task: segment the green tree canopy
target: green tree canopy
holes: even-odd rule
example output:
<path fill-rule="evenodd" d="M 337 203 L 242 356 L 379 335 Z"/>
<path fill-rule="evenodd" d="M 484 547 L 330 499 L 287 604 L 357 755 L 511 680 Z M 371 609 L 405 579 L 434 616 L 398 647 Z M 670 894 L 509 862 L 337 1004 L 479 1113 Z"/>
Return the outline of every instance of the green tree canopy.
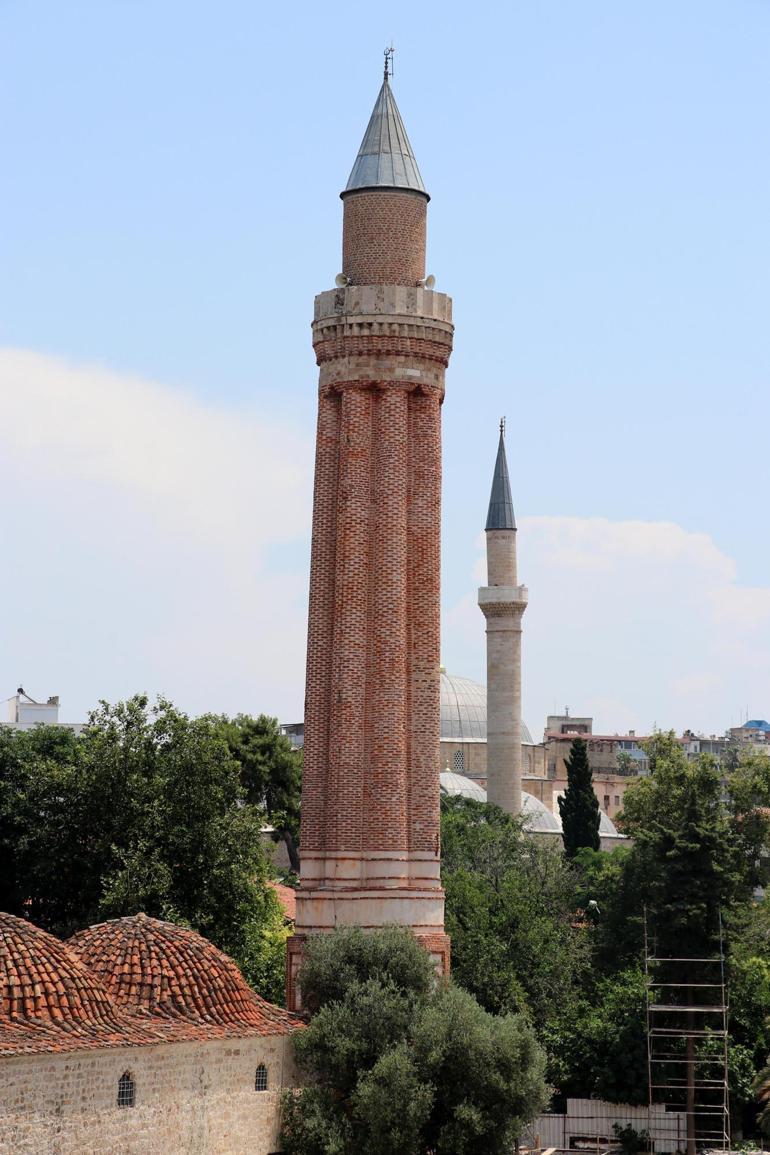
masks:
<path fill-rule="evenodd" d="M 141 912 L 192 926 L 237 960 L 248 977 L 259 977 L 262 994 L 281 997 L 283 964 L 275 945 L 284 939 L 281 910 L 273 891 L 266 886 L 266 862 L 259 835 L 264 815 L 246 801 L 237 764 L 211 718 L 190 719 L 162 698 L 152 707 L 144 694 L 113 706 L 102 702 L 79 737 L 62 728 L 42 727 L 20 734 L 0 727 L 0 856 L 6 866 L 1 882 L 4 907 L 63 937 L 98 920 Z"/>
<path fill-rule="evenodd" d="M 544 1057 L 530 1028 L 520 1016 L 496 1017 L 484 1011 L 470 994 L 437 982 L 430 959 L 408 931 L 393 928 L 369 934 L 354 927 L 311 939 L 299 979 L 305 1002 L 318 1008 L 307 1029 L 294 1036 L 297 1059 L 311 1084 L 298 1093 L 290 1092 L 284 1097 L 283 1140 L 287 1155 L 355 1155 L 364 1150 L 383 1155 L 469 1155 L 480 1150 L 502 1155 L 545 1101 Z"/>
<path fill-rule="evenodd" d="M 569 756 L 566 761 L 567 775 L 567 786 L 563 797 L 559 798 L 559 807 L 562 823 L 565 852 L 571 859 L 581 848 L 600 849 L 599 827 L 600 823 L 600 809 L 592 783 L 592 775 L 589 763 L 587 746 L 584 740 L 578 737 L 573 740 Z"/>
<path fill-rule="evenodd" d="M 216 727 L 239 767 L 242 786 L 249 804 L 263 810 L 279 836 L 284 840 L 293 871 L 299 873 L 299 849 L 300 800 L 302 771 L 302 752 L 294 749 L 289 740 L 281 731 L 277 719 L 262 714 L 256 718 L 240 713 L 233 718 L 221 716 L 216 719 Z"/>

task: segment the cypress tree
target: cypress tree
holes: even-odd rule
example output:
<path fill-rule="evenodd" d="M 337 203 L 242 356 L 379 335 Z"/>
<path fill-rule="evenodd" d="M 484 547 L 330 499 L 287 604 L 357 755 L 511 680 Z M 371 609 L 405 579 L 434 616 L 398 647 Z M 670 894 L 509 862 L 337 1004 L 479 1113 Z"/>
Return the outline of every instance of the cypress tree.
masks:
<path fill-rule="evenodd" d="M 564 796 L 559 799 L 559 808 L 562 821 L 565 854 L 571 859 L 583 847 L 600 850 L 599 826 L 600 822 L 599 804 L 592 785 L 592 774 L 587 755 L 587 746 L 584 740 L 578 737 L 573 740 L 569 756 L 566 761 L 567 773 L 567 786 Z"/>

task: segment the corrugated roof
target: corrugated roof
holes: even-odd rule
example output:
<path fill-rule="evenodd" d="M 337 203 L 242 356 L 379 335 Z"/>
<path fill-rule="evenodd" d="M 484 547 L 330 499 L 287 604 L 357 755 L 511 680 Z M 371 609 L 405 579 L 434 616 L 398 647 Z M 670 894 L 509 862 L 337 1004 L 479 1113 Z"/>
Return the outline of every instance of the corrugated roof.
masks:
<path fill-rule="evenodd" d="M 512 529 L 516 528 L 504 442 L 504 435 L 501 427 L 500 438 L 494 472 L 486 525 L 485 530 Z"/>
<path fill-rule="evenodd" d="M 428 196 L 398 108 L 386 74 L 379 93 L 346 187 L 343 194 L 360 189 L 373 188 L 400 188 L 413 190 Z"/>

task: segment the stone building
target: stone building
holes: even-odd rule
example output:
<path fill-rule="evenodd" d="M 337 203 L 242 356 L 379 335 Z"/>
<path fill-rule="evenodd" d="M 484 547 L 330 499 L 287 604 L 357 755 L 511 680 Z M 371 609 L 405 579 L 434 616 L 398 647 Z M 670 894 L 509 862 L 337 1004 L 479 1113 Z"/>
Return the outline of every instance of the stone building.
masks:
<path fill-rule="evenodd" d="M 593 787 L 603 813 L 614 819 L 622 809 L 625 791 L 635 778 L 648 772 L 650 763 L 642 744 L 648 739 L 637 735 L 632 731 L 627 734 L 594 734 L 592 717 L 572 717 L 567 713 L 548 717 L 544 737 L 546 775 L 555 801 L 567 788 L 566 761 L 569 757 L 573 740 L 579 736 L 587 743 L 588 757 L 593 777 Z"/>
<path fill-rule="evenodd" d="M 375 928 L 391 923 L 411 927 L 445 973 L 450 962 L 439 868 L 439 628 L 441 465 L 441 404 L 453 337 L 451 300 L 426 278 L 425 256 L 428 195 L 391 89 L 387 64 L 384 79 L 343 196 L 342 269 L 335 288 L 321 293 L 314 302 L 313 344 L 320 371 L 310 580 L 301 830 L 301 878 L 296 907 L 296 934 L 288 942 L 287 1005 L 299 1007 L 296 976 L 307 937 L 345 923 Z"/>
<path fill-rule="evenodd" d="M 440 680 L 440 768 L 474 779 L 485 790 L 487 785 L 487 695 L 486 686 L 471 679 L 448 673 L 442 668 Z M 526 723 L 521 720 L 522 779 L 528 792 L 542 799 L 542 782 L 545 778 L 545 746 L 535 742 Z"/>
<path fill-rule="evenodd" d="M 280 1090 L 296 1083 L 290 1036 L 300 1024 L 291 1014 L 267 1003 L 249 989 L 235 964 L 201 936 L 177 926 L 139 915 L 91 927 L 64 943 L 22 919 L 0 913 L 0 1155 L 80 1155 L 113 1152 L 129 1155 L 173 1155 L 177 1152 L 216 1155 L 267 1155 L 278 1150 Z"/>

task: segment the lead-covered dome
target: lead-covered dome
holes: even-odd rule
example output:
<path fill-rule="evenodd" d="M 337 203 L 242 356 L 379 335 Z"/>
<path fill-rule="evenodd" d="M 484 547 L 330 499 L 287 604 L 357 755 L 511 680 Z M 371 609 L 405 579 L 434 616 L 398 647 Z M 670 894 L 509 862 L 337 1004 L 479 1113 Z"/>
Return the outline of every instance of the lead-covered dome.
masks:
<path fill-rule="evenodd" d="M 530 832 L 537 833 L 555 834 L 562 835 L 562 825 L 560 819 L 550 811 L 544 803 L 527 792 L 522 792 L 522 811 L 525 816 L 524 829 Z"/>
<path fill-rule="evenodd" d="M 487 799 L 486 791 L 474 780 L 459 774 L 446 770 L 440 773 L 440 786 L 441 792 L 449 796 L 459 796 L 485 803 Z"/>
<path fill-rule="evenodd" d="M 442 741 L 467 742 L 486 742 L 487 737 L 486 718 L 486 689 L 484 685 L 467 678 L 449 674 L 442 670 L 440 678 L 440 736 Z M 533 740 L 526 724 L 522 721 L 521 727 L 522 743 L 533 745 Z"/>
<path fill-rule="evenodd" d="M 145 1012 L 157 1018 L 201 1025 L 252 1027 L 267 1033 L 280 1033 L 291 1028 L 295 1020 L 287 1012 L 264 1001 L 249 988 L 234 961 L 197 933 L 177 925 L 139 914 L 91 926 L 72 937 L 68 944 L 100 980 L 117 1006 Z"/>

